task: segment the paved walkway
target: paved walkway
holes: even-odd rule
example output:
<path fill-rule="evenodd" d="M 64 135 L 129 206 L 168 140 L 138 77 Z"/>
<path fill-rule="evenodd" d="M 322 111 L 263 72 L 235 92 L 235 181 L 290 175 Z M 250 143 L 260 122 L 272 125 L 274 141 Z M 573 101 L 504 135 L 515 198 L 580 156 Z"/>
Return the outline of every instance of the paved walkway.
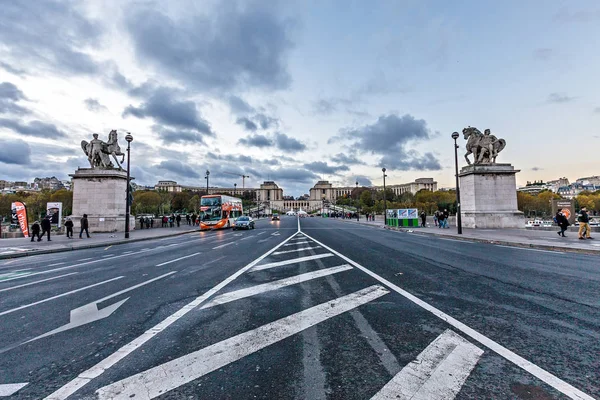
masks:
<path fill-rule="evenodd" d="M 130 231 L 130 239 L 124 239 L 124 232 L 108 233 L 92 233 L 89 239 L 84 236 L 83 239 L 78 239 L 78 232 L 73 239 L 67 238 L 66 235 L 51 235 L 51 241 L 48 242 L 45 236 L 41 242 L 31 242 L 31 238 L 0 239 L 0 259 L 29 255 L 66 251 L 79 249 L 112 245 L 116 244 L 178 235 L 196 231 L 200 228 L 185 224 L 179 227 L 169 228 L 157 228 L 137 230 Z"/>
<path fill-rule="evenodd" d="M 442 229 L 430 225 L 425 228 L 387 228 L 424 235 L 434 235 L 450 239 L 476 241 L 487 243 L 492 243 L 501 244 L 509 246 L 528 247 L 560 251 L 568 251 L 592 253 L 600 254 L 600 232 L 592 232 L 593 238 L 595 234 L 595 240 L 579 240 L 576 228 L 565 233 L 567 237 L 563 238 L 557 234 L 558 230 L 526 229 L 463 229 L 463 234 L 458 236 L 456 226 L 452 226 L 448 229 Z M 383 227 L 383 219 L 380 215 L 375 221 L 366 221 L 361 215 L 361 220 L 357 222 L 356 220 L 342 220 L 344 221 L 377 227 Z"/>

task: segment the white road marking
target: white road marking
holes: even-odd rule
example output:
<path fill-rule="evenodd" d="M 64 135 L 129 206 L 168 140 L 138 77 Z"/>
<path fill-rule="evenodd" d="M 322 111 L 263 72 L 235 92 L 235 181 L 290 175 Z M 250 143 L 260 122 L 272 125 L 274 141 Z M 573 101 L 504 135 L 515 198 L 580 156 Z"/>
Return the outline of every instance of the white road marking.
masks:
<path fill-rule="evenodd" d="M 129 399 L 135 395 L 135 399 L 150 399 L 163 395 L 167 392 L 280 341 L 319 323 L 368 303 L 390 292 L 378 284 L 318 305 L 214 344 L 205 348 L 181 357 L 101 388 L 96 391 L 99 399 Z"/>
<path fill-rule="evenodd" d="M 99 310 L 97 305 L 105 301 L 148 284 L 176 273 L 176 271 L 170 272 L 117 292 L 72 310 L 70 313 L 70 322 L 60 327 L 22 343 L 23 344 L 31 342 L 57 333 L 78 327 L 107 317 L 111 315 L 117 309 L 129 299 L 129 297 L 122 300 L 116 303 Z"/>
<path fill-rule="evenodd" d="M 103 255 L 102 258 L 105 258 L 114 256 L 114 254 L 110 254 L 106 255 Z"/>
<path fill-rule="evenodd" d="M 19 285 L 3 289 L 0 290 L 0 292 L 8 291 L 11 290 L 36 284 L 39 283 L 48 281 L 61 278 L 67 276 L 75 274 L 78 274 L 78 272 L 74 272 L 70 273 L 54 277 L 48 278 L 41 280 L 24 284 Z"/>
<path fill-rule="evenodd" d="M 49 264 L 48 267 L 56 266 L 65 264 L 65 262 L 59 262 L 57 263 Z"/>
<path fill-rule="evenodd" d="M 444 238 L 437 238 L 440 240 L 456 242 L 465 243 L 474 243 L 472 242 L 466 241 L 454 239 Z"/>
<path fill-rule="evenodd" d="M 223 304 L 259 294 L 266 292 L 276 290 L 288 286 L 327 276 L 352 269 L 351 265 L 346 264 L 338 266 L 302 274 L 288 278 L 266 283 L 226 293 L 215 297 L 210 301 L 201 307 L 201 309 L 209 308 L 214 306 Z"/>
<path fill-rule="evenodd" d="M 251 271 L 252 272 L 276 267 L 281 266 L 292 264 L 323 258 L 330 257 L 335 254 L 327 253 L 325 254 L 321 254 L 309 256 L 301 257 L 293 259 L 282 261 L 276 262 L 260 265 L 255 266 Z"/>
<path fill-rule="evenodd" d="M 176 259 L 161 263 L 156 265 L 158 267 L 170 264 L 181 260 L 196 256 L 202 253 L 198 252 L 193 254 L 181 257 Z"/>
<path fill-rule="evenodd" d="M 326 249 L 385 285 L 404 297 L 440 318 L 455 328 L 521 368 L 567 396 L 579 400 L 595 400 L 590 396 L 545 370 L 478 332 L 466 325 L 394 284 L 363 266 L 334 250 L 308 235 L 305 235 Z"/>
<path fill-rule="evenodd" d="M 477 347 L 450 330 L 447 330 L 439 336 L 422 352 L 418 355 L 416 359 L 406 366 L 370 400 L 450 400 L 455 398 L 484 351 Z"/>
<path fill-rule="evenodd" d="M 291 243 L 284 245 L 287 246 L 291 246 L 303 244 L 308 244 L 312 242 L 308 241 L 300 241 L 298 242 Z"/>
<path fill-rule="evenodd" d="M 547 250 L 535 249 L 522 247 L 512 246 L 498 245 L 494 245 L 497 247 L 513 249 L 528 250 L 528 251 L 541 252 L 547 253 L 564 254 L 564 252 Z"/>
<path fill-rule="evenodd" d="M 0 312 L 0 316 L 4 315 L 23 309 L 37 305 L 43 303 L 62 297 L 82 291 L 87 289 L 107 283 L 120 279 L 124 278 L 124 276 L 120 276 L 115 278 L 114 278 L 94 284 L 81 288 L 77 289 L 58 295 L 42 300 L 32 303 L 20 306 L 6 311 Z"/>
<path fill-rule="evenodd" d="M 289 253 L 305 251 L 308 250 L 322 248 L 319 246 L 315 246 L 313 247 L 307 247 L 290 250 L 285 251 L 281 251 L 273 253 L 273 255 L 277 255 Z"/>
<path fill-rule="evenodd" d="M 253 267 L 280 247 L 290 240 L 293 236 L 291 236 L 230 276 L 223 281 L 189 303 L 176 312 L 145 332 L 140 336 L 135 339 L 87 370 L 81 373 L 75 378 L 45 398 L 44 400 L 64 400 L 89 383 L 93 379 L 101 375 L 106 371 L 161 332 L 229 284 L 238 277 Z"/>
<path fill-rule="evenodd" d="M 212 248 L 215 249 L 219 249 L 230 245 L 236 242 L 228 242 L 230 243 L 226 243 Z"/>
<path fill-rule="evenodd" d="M 87 261 L 92 259 L 94 258 L 91 257 L 87 258 L 76 260 L 76 262 L 80 262 Z"/>
<path fill-rule="evenodd" d="M 258 232 L 257 236 L 262 235 L 266 233 L 267 232 L 263 231 L 259 233 Z"/>
<path fill-rule="evenodd" d="M 121 254 L 125 255 L 128 254 L 135 252 L 133 251 L 129 250 L 131 251 L 125 251 Z"/>
<path fill-rule="evenodd" d="M 3 384 L 0 384 L 0 397 L 7 397 L 12 395 L 28 384 L 28 382 L 23 383 Z"/>

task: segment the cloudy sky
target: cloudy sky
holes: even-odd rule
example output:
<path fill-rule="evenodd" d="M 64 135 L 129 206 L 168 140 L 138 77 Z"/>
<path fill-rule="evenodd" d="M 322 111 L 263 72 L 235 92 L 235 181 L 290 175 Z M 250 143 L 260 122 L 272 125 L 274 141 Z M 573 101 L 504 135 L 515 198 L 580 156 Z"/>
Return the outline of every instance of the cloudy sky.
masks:
<path fill-rule="evenodd" d="M 2 2 L 0 25 L 0 179 L 32 181 L 35 176 L 55 176 L 65 180 L 76 168 L 88 165 L 79 143 L 97 132 L 104 141 L 112 128 L 118 130 L 123 150 L 125 132 L 132 132 L 132 170 L 138 184 L 154 185 L 159 179 L 170 179 L 184 184 L 205 186 L 204 172 L 210 169 L 211 185 L 241 187 L 241 178 L 224 172 L 250 175 L 245 184 L 252 187 L 265 180 L 275 180 L 289 196 L 305 193 L 320 178 L 339 184 L 381 184 L 381 166 L 388 168 L 388 183 L 405 183 L 419 177 L 434 177 L 441 187 L 453 187 L 453 148 L 450 134 L 467 126 L 489 129 L 508 143 L 498 161 L 512 163 L 519 169 L 518 184 L 535 179 L 576 178 L 600 173 L 600 79 L 600 4 L 596 1 L 462 1 L 274 1 L 194 1 L 109 0 L 85 1 L 16 0 Z"/>

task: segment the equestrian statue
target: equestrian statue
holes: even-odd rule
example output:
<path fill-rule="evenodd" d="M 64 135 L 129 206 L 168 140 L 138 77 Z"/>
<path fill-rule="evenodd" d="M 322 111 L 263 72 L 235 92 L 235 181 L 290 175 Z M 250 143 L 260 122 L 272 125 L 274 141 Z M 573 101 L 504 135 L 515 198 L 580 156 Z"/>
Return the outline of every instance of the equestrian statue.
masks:
<path fill-rule="evenodd" d="M 117 130 L 111 130 L 108 137 L 108 143 L 98 139 L 99 134 L 93 133 L 93 139 L 89 142 L 84 140 L 81 142 L 81 146 L 89 161 L 92 169 L 113 169 L 115 167 L 109 157 L 112 156 L 119 170 L 123 169 L 121 165 L 124 161 L 125 155 L 121 150 L 118 144 Z M 118 161 L 117 156 L 123 156 L 120 162 Z"/>
<path fill-rule="evenodd" d="M 468 157 L 469 155 L 473 154 L 473 164 L 495 164 L 497 155 L 505 148 L 506 144 L 505 139 L 497 139 L 496 136 L 492 135 L 490 129 L 486 129 L 482 134 L 476 127 L 468 127 L 463 129 L 464 140 L 467 140 L 465 159 L 470 166 L 472 163 Z"/>

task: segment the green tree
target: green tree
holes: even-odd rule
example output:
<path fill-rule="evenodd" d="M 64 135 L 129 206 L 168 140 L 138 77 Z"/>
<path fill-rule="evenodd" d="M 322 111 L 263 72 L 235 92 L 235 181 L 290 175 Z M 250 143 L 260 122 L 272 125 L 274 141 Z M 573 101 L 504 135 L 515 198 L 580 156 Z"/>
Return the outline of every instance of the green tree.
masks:
<path fill-rule="evenodd" d="M 199 212 L 200 206 L 201 197 L 197 194 L 195 194 L 189 200 L 187 208 L 188 212 L 192 212 L 197 213 Z"/>
<path fill-rule="evenodd" d="M 192 196 L 191 196 L 189 192 L 185 191 L 181 192 L 179 192 L 174 194 L 171 201 L 171 209 L 175 212 L 177 212 L 186 211 L 187 207 Z"/>
<path fill-rule="evenodd" d="M 152 191 L 134 191 L 134 198 L 132 206 L 133 213 L 136 215 L 139 214 L 155 214 L 159 213 L 162 200 L 160 194 L 156 192 Z"/>
<path fill-rule="evenodd" d="M 50 195 L 50 201 L 55 202 L 62 202 L 63 213 L 64 217 L 72 214 L 73 192 L 65 189 L 61 189 L 56 191 Z"/>
<path fill-rule="evenodd" d="M 360 195 L 360 205 L 363 210 L 367 207 L 371 207 L 373 205 L 372 192 L 369 190 L 365 190 L 367 191 L 363 191 Z"/>

